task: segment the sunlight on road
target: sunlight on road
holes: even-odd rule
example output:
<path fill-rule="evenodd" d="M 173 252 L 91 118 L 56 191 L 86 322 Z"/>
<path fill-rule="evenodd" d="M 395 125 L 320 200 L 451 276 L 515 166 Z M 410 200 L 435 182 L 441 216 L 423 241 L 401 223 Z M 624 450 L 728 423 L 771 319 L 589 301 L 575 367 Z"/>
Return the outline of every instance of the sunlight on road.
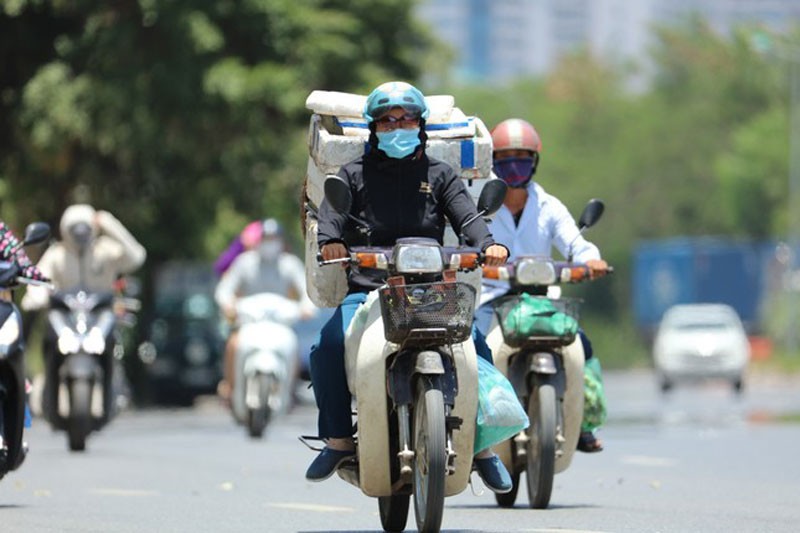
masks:
<path fill-rule="evenodd" d="M 354 508 L 320 505 L 296 503 L 271 503 L 267 506 L 277 508 L 306 511 L 321 512 L 354 512 Z"/>

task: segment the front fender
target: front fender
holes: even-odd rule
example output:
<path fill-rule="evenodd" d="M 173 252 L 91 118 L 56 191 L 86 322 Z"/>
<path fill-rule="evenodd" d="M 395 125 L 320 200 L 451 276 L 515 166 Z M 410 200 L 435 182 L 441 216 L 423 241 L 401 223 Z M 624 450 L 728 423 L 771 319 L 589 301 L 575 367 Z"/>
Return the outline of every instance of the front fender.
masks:
<path fill-rule="evenodd" d="M 281 359 L 271 350 L 261 350 L 252 354 L 245 359 L 243 367 L 243 374 L 245 377 L 254 375 L 257 373 L 269 374 L 271 373 L 276 375 L 282 377 L 284 373 L 284 366 Z"/>
<path fill-rule="evenodd" d="M 83 352 L 79 352 L 68 356 L 60 368 L 60 372 L 62 379 L 94 379 L 99 378 L 100 370 L 94 356 Z"/>
<path fill-rule="evenodd" d="M 508 378 L 512 384 L 518 397 L 522 398 L 528 396 L 528 391 L 529 381 L 528 377 L 531 373 L 536 374 L 554 375 L 558 373 L 558 367 L 555 354 L 548 352 L 539 351 L 535 352 L 524 352 L 513 355 L 510 359 L 508 370 Z"/>

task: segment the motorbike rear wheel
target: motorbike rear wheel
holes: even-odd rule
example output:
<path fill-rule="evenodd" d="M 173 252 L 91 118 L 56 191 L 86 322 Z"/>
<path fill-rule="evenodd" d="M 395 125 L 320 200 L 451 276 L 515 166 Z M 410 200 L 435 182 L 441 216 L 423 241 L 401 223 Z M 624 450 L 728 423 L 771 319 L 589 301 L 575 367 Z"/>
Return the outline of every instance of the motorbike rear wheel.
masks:
<path fill-rule="evenodd" d="M 557 408 L 555 388 L 550 377 L 537 376 L 531 389 L 528 404 L 528 416 L 530 420 L 530 425 L 528 429 L 529 437 L 527 453 L 527 483 L 530 508 L 539 509 L 544 509 L 548 507 L 552 491 L 555 465 L 557 418 Z"/>
<path fill-rule="evenodd" d="M 520 484 L 520 472 L 515 472 L 511 474 L 512 482 L 512 488 L 510 492 L 502 494 L 495 493 L 495 498 L 498 505 L 504 508 L 512 508 L 514 505 L 517 497 Z"/>
<path fill-rule="evenodd" d="M 69 415 L 67 423 L 68 443 L 70 451 L 84 451 L 86 447 L 86 439 L 91 431 L 92 425 L 91 405 L 92 387 L 91 381 L 84 379 L 74 379 L 69 386 Z"/>
<path fill-rule="evenodd" d="M 414 482 L 414 502 L 417 527 L 420 532 L 440 531 L 444 507 L 446 467 L 447 460 L 445 414 L 444 403 L 442 391 L 427 378 L 423 378 L 418 381 L 414 407 L 413 432 L 413 446 L 415 457 L 413 478 Z"/>
<path fill-rule="evenodd" d="M 406 494 L 378 497 L 379 503 L 379 512 L 383 529 L 388 532 L 400 532 L 404 530 L 406 526 L 410 501 L 410 495 Z"/>

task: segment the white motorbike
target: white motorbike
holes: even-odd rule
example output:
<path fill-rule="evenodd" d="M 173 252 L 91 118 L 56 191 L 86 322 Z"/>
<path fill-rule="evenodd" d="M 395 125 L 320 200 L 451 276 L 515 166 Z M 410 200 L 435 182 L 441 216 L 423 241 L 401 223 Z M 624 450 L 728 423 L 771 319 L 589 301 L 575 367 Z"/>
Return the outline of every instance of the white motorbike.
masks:
<path fill-rule="evenodd" d="M 511 439 L 493 447 L 512 476 L 513 488 L 508 494 L 494 494 L 501 507 L 512 507 L 517 497 L 521 473 L 526 472 L 530 508 L 544 509 L 548 507 L 552 492 L 554 474 L 567 470 L 577 446 L 583 414 L 584 392 L 584 352 L 578 333 L 578 315 L 580 300 L 561 296 L 559 284 L 579 282 L 590 279 L 588 266 L 580 263 L 555 261 L 548 257 L 517 257 L 509 265 L 483 268 L 483 277 L 508 281 L 510 286 L 508 294 L 493 301 L 494 317 L 486 339 L 492 351 L 495 365 L 511 382 L 521 403 L 528 411 L 530 426 Z M 578 222 L 581 231 L 596 223 L 603 211 L 603 203 L 593 199 L 587 206 Z"/>
<path fill-rule="evenodd" d="M 337 472 L 341 478 L 359 488 L 366 495 L 378 498 L 381 523 L 386 531 L 402 531 L 406 524 L 410 500 L 413 493 L 417 529 L 427 532 L 441 530 L 445 497 L 461 493 L 468 484 L 472 466 L 477 404 L 477 356 L 470 338 L 476 291 L 471 285 L 456 281 L 456 272 L 479 268 L 479 250 L 466 248 L 446 248 L 430 238 L 398 239 L 393 247 L 353 247 L 350 257 L 329 261 L 319 260 L 321 265 L 344 262 L 387 271 L 387 285 L 371 293 L 356 313 L 345 338 L 345 362 L 349 389 L 356 400 L 356 459 L 341 466 Z M 349 213 L 352 199 L 349 186 L 337 176 L 330 176 L 325 183 L 326 200 L 339 212 Z M 500 208 L 506 185 L 497 180 L 499 188 L 486 185 L 479 201 L 479 217 Z M 369 226 L 364 231 L 369 241 Z"/>
<path fill-rule="evenodd" d="M 233 415 L 237 422 L 246 426 L 250 437 L 261 438 L 266 427 L 274 416 L 285 412 L 290 403 L 298 367 L 298 341 L 292 326 L 301 317 L 301 310 L 298 302 L 274 293 L 262 293 L 238 299 L 236 304 L 237 322 L 239 329 L 238 347 L 236 353 L 234 386 L 231 399 Z"/>

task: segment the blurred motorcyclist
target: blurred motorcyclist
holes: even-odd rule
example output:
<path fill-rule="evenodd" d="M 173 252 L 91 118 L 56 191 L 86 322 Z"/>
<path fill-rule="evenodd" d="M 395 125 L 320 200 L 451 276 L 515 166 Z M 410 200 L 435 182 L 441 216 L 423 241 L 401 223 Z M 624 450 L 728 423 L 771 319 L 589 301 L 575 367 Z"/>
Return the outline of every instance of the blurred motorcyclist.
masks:
<path fill-rule="evenodd" d="M 222 276 L 215 291 L 215 299 L 223 314 L 232 326 L 225 348 L 223 372 L 223 380 L 218 387 L 218 393 L 221 398 L 228 401 L 233 390 L 235 361 L 238 339 L 238 331 L 235 326 L 236 322 L 236 303 L 238 298 L 263 293 L 275 293 L 300 302 L 303 318 L 308 318 L 313 314 L 316 308 L 307 295 L 304 263 L 296 256 L 286 251 L 282 227 L 273 217 L 260 222 L 260 240 L 255 248 L 243 252 L 237 256 Z"/>
<path fill-rule="evenodd" d="M 16 261 L 21 269 L 20 275 L 23 277 L 40 281 L 50 281 L 31 261 L 22 247 L 19 246 L 20 242 L 11 230 L 4 222 L 0 220 L 0 260 L 5 261 Z M 5 460 L 7 448 L 0 433 L 0 460 Z M 24 427 L 30 427 L 31 422 L 30 409 L 26 401 L 25 410 L 25 416 Z M 26 389 L 26 394 L 30 392 L 31 385 L 26 377 L 25 383 Z M 23 442 L 23 453 L 27 453 L 28 448 L 27 443 Z"/>
<path fill-rule="evenodd" d="M 533 125 L 523 119 L 514 118 L 501 121 L 491 132 L 493 143 L 493 168 L 496 175 L 507 183 L 508 187 L 504 203 L 488 226 L 494 237 L 508 246 L 510 250 L 510 260 L 523 255 L 550 256 L 554 246 L 565 257 L 573 256 L 575 261 L 584 262 L 590 267 L 593 278 L 607 274 L 608 267 L 596 246 L 582 237 L 572 216 L 560 200 L 545 191 L 541 185 L 532 179 L 538 167 L 542 145 L 540 137 Z M 484 334 L 488 334 L 492 313 L 491 301 L 505 294 L 509 288 L 507 282 L 484 278 L 480 306 L 476 314 L 477 326 Z M 605 413 L 591 413 L 592 405 L 598 405 L 596 398 L 586 402 L 588 412 L 584 412 L 584 421 L 577 449 L 587 452 L 602 451 L 602 443 L 595 437 L 591 427 L 598 425 L 596 420 L 605 418 Z M 580 333 L 589 370 L 597 373 L 599 378 L 599 365 L 597 360 L 590 362 L 593 356 L 591 344 L 582 329 Z M 588 423 L 587 417 L 595 419 L 592 425 Z M 593 394 L 587 387 L 586 394 Z"/>
<path fill-rule="evenodd" d="M 91 292 L 113 291 L 120 275 L 133 272 L 145 262 L 146 250 L 122 224 L 117 218 L 107 211 L 97 210 L 86 204 L 75 204 L 67 208 L 63 214 L 60 223 L 61 241 L 50 246 L 43 254 L 37 265 L 42 274 L 51 278 L 57 290 L 62 290 L 80 287 Z M 21 303 L 23 310 L 30 311 L 46 307 L 49 300 L 49 290 L 39 287 L 29 287 Z"/>
<path fill-rule="evenodd" d="M 146 250 L 123 225 L 117 218 L 107 211 L 98 210 L 87 204 L 75 204 L 68 207 L 63 214 L 59 225 L 61 241 L 53 244 L 45 251 L 37 265 L 43 275 L 50 277 L 56 290 L 68 290 L 78 288 L 90 292 L 115 292 L 119 276 L 135 271 L 145 262 Z M 44 352 L 46 373 L 42 404 L 44 413 L 48 416 L 52 413 L 50 408 L 54 403 L 58 381 L 58 364 L 48 364 L 49 358 L 56 356 L 55 339 L 48 335 L 44 342 Z M 29 287 L 21 302 L 22 310 L 33 311 L 45 308 L 49 302 L 50 291 L 42 287 Z M 106 372 L 107 379 L 111 379 L 111 371 Z"/>

